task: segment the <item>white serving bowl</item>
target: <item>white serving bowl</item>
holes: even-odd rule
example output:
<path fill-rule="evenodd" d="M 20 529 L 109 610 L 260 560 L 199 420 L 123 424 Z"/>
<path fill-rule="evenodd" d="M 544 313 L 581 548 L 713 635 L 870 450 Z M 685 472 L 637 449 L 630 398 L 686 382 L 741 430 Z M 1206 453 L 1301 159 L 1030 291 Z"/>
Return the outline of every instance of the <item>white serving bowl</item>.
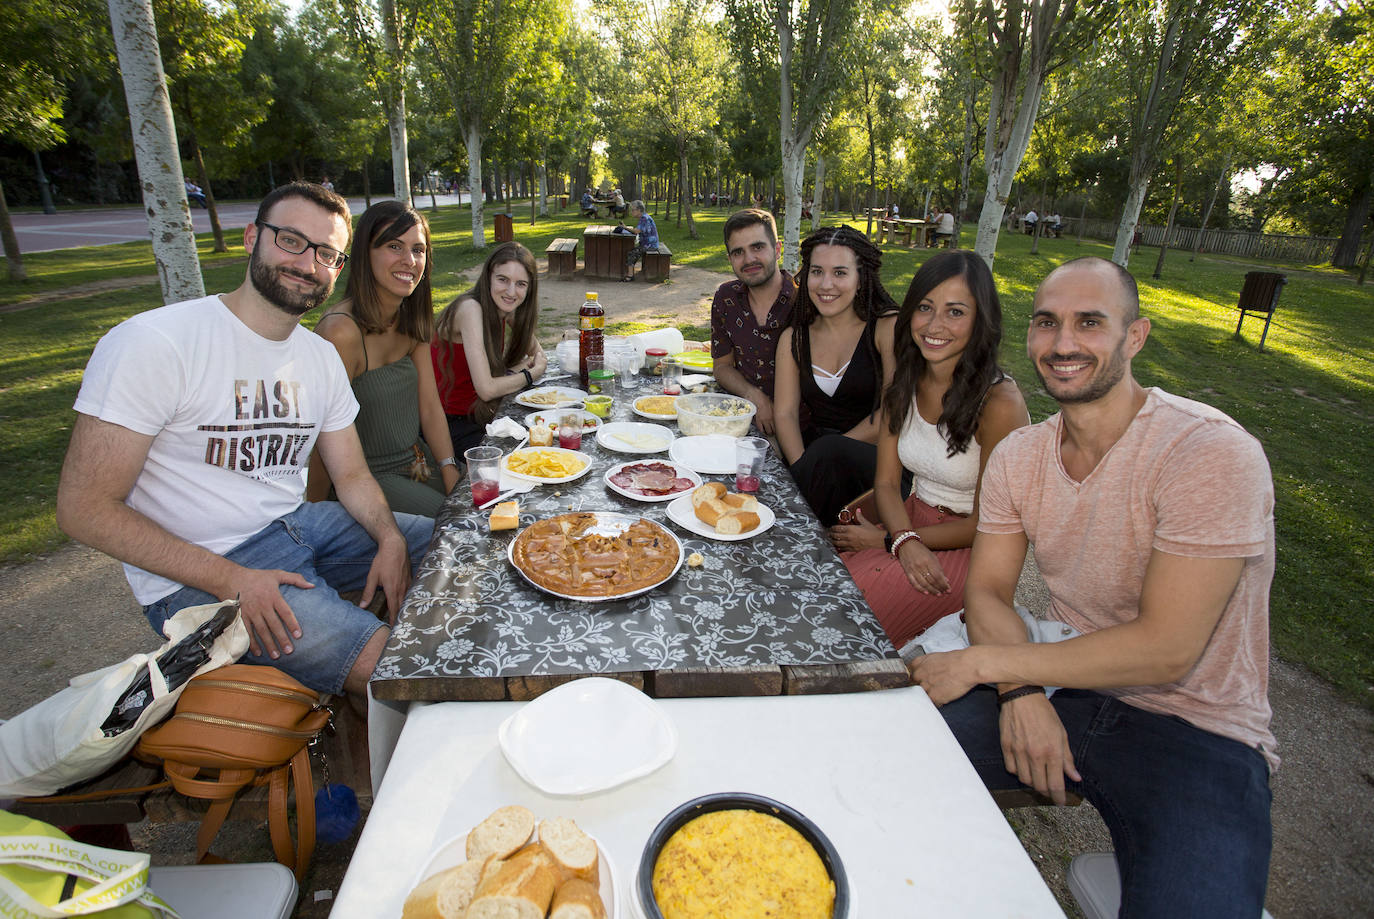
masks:
<path fill-rule="evenodd" d="M 756 411 L 755 406 L 747 400 L 731 394 L 713 393 L 682 394 L 676 401 L 677 420 L 681 433 L 686 436 L 717 434 L 739 437 L 747 434 Z"/>

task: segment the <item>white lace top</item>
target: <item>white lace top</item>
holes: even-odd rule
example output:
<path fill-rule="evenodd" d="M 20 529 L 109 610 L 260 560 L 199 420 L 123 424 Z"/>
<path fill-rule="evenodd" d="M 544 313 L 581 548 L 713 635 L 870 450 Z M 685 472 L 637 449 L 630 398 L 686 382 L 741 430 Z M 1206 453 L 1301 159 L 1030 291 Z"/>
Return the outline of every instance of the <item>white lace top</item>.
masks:
<path fill-rule="evenodd" d="M 914 401 L 898 440 L 899 457 L 904 467 L 914 473 L 912 493 L 930 506 L 943 506 L 963 515 L 973 512 L 981 452 L 977 439 L 970 439 L 966 451 L 951 457 L 947 456 L 948 445 L 936 426 L 923 420 Z"/>

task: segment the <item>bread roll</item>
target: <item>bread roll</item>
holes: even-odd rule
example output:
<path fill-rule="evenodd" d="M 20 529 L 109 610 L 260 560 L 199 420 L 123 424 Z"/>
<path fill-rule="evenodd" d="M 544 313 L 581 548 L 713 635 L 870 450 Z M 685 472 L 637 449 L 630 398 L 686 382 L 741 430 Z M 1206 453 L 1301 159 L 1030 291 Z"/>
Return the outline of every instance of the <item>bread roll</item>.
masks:
<path fill-rule="evenodd" d="M 519 503 L 516 499 L 499 503 L 492 508 L 489 517 L 489 527 L 491 531 L 498 531 L 518 528 L 519 522 Z"/>
<path fill-rule="evenodd" d="M 719 521 L 731 512 L 731 508 L 722 501 L 712 498 L 694 507 L 695 516 L 710 526 L 718 526 Z"/>
<path fill-rule="evenodd" d="M 692 493 L 692 504 L 695 509 L 709 500 L 722 498 L 727 492 L 726 486 L 719 482 L 711 482 L 697 487 Z"/>
<path fill-rule="evenodd" d="M 750 511 L 732 511 L 719 519 L 714 525 L 717 532 L 724 535 L 736 535 L 750 532 L 760 525 L 760 516 Z"/>
<path fill-rule="evenodd" d="M 484 858 L 489 855 L 494 855 L 498 858 L 505 858 L 525 844 L 532 836 L 535 824 L 535 816 L 529 809 L 517 805 L 498 808 L 469 833 L 466 843 L 466 855 L 469 860 Z"/>
<path fill-rule="evenodd" d="M 595 884 L 599 881 L 599 862 L 597 846 L 594 840 L 582 831 L 572 819 L 563 816 L 539 822 L 539 840 L 553 860 L 563 882 L 575 878 Z"/>
<path fill-rule="evenodd" d="M 537 844 L 525 848 L 504 862 L 498 870 L 480 883 L 470 903 L 465 919 L 545 919 L 558 879 L 553 861 L 543 847 Z"/>
<path fill-rule="evenodd" d="M 733 510 L 753 511 L 757 508 L 758 502 L 757 498 L 751 495 L 736 493 L 727 493 L 721 500 Z"/>
<path fill-rule="evenodd" d="M 574 879 L 566 882 L 557 889 L 554 895 L 549 919 L 605 919 L 606 915 L 604 904 L 596 887 L 592 884 L 580 879 Z"/>
<path fill-rule="evenodd" d="M 402 919 L 462 919 L 479 883 L 483 869 L 491 858 L 468 861 L 432 876 L 420 884 L 407 896 L 403 908 Z"/>

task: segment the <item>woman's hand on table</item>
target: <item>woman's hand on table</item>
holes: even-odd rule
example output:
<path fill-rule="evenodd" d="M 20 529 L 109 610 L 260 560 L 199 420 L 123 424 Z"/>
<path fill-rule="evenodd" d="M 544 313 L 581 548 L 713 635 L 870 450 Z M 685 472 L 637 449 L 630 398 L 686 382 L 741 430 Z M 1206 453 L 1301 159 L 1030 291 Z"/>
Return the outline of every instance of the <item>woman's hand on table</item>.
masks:
<path fill-rule="evenodd" d="M 907 539 L 898 549 L 898 558 L 912 586 L 920 592 L 932 595 L 946 594 L 950 588 L 948 580 L 938 560 L 932 551 L 917 539 Z"/>
<path fill-rule="evenodd" d="M 884 549 L 884 538 L 886 531 L 881 527 L 869 521 L 863 515 L 860 509 L 855 514 L 856 522 L 852 524 L 842 524 L 831 527 L 828 532 L 830 540 L 837 550 L 843 552 L 850 552 L 868 549 Z"/>

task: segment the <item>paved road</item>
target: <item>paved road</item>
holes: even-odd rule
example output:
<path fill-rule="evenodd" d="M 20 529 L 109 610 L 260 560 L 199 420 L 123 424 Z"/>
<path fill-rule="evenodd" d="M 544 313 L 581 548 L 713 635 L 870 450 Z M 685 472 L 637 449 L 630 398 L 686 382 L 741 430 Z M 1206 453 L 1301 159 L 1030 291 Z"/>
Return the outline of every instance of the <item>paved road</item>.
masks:
<path fill-rule="evenodd" d="M 13 214 L 12 220 L 22 253 L 31 253 L 135 241 L 146 241 L 149 237 L 148 226 L 142 207 L 126 208 L 82 209 L 59 208 L 56 214 L 29 213 Z M 221 226 L 233 242 L 239 239 L 243 227 L 252 220 L 256 212 L 256 204 L 230 203 L 217 205 Z M 207 211 L 193 207 L 191 211 L 196 233 L 209 233 L 211 228 Z M 365 210 L 364 198 L 348 198 L 350 208 L 356 216 Z M 437 195 L 435 199 L 441 206 L 461 203 L 459 196 Z M 424 207 L 429 205 L 429 195 L 416 197 L 417 205 Z M 382 199 L 374 196 L 374 202 Z"/>

